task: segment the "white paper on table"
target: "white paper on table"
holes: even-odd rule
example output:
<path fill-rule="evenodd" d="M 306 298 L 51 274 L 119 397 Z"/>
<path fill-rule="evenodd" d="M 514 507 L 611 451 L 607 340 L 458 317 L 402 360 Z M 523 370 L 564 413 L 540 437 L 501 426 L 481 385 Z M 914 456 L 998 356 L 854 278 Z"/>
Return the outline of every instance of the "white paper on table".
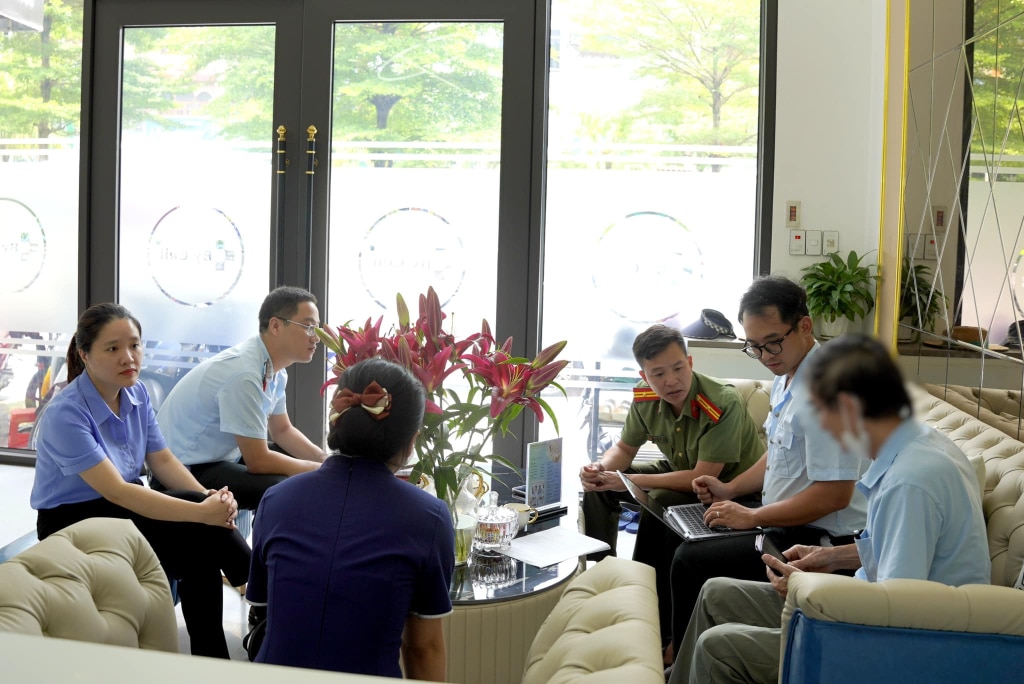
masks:
<path fill-rule="evenodd" d="M 539 567 L 545 567 L 577 556 L 611 549 L 607 543 L 564 527 L 559 526 L 513 539 L 509 549 L 502 551 L 503 554 Z"/>

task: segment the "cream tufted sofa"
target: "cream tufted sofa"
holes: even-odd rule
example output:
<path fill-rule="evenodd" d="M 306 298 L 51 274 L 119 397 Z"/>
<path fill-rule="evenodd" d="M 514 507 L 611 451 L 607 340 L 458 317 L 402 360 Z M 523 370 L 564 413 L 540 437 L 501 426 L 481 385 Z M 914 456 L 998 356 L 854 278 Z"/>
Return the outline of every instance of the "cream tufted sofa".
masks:
<path fill-rule="evenodd" d="M 782 682 L 945 681 L 1019 681 L 1024 655 L 1024 592 L 1012 588 L 1024 563 L 1024 444 L 918 387 L 910 387 L 917 417 L 951 438 L 979 467 L 994 586 L 947 587 L 941 584 L 917 580 L 892 580 L 874 584 L 843 577 L 808 573 L 792 577 L 783 620 Z"/>
<path fill-rule="evenodd" d="M 922 386 L 932 395 L 945 401 L 955 407 L 1019 441 L 1024 441 L 1024 422 L 1021 418 L 1024 413 L 1024 404 L 1021 392 L 1017 391 L 971 387 L 959 385 L 947 385 L 925 384 Z"/>
<path fill-rule="evenodd" d="M 766 434 L 764 424 L 770 409 L 770 397 L 772 382 L 768 381 L 743 379 L 728 379 L 724 381 L 733 385 L 742 397 L 744 405 L 757 426 L 762 443 L 766 443 Z"/>
<path fill-rule="evenodd" d="M 174 652 L 178 651 L 178 630 L 167 579 L 150 545 L 129 520 L 96 518 L 80 522 L 52 535 L 0 565 L 0 632 L 11 632 Z"/>
<path fill-rule="evenodd" d="M 665 681 L 661 659 L 658 608 L 653 568 L 644 564 L 614 557 L 607 557 L 572 581 L 537 633 L 527 658 L 522 684 L 557 684 L 571 682 L 601 683 L 660 684 Z"/>

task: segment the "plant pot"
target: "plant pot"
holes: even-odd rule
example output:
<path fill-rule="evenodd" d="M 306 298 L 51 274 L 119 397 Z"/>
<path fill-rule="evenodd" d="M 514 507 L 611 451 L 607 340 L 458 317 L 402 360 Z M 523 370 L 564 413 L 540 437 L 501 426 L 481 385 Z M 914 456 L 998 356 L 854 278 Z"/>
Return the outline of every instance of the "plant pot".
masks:
<path fill-rule="evenodd" d="M 904 317 L 898 326 L 897 333 L 897 343 L 915 343 L 920 340 L 920 333 L 913 328 L 911 317 Z"/>
<path fill-rule="evenodd" d="M 818 320 L 818 336 L 823 339 L 830 339 L 841 336 L 847 332 L 849 328 L 850 320 L 846 318 L 837 318 L 831 322 L 823 320 Z"/>

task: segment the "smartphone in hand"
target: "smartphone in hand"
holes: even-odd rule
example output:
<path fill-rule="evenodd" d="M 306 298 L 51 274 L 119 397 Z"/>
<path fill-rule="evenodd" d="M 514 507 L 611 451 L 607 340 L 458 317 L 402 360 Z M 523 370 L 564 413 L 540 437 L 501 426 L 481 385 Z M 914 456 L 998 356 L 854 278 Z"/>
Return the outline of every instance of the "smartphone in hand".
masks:
<path fill-rule="evenodd" d="M 754 544 L 757 551 L 762 554 L 768 554 L 788 565 L 788 560 L 778 549 L 766 534 L 757 534 L 755 538 Z M 770 566 L 766 566 L 774 573 L 778 576 L 782 576 L 784 574 Z"/>

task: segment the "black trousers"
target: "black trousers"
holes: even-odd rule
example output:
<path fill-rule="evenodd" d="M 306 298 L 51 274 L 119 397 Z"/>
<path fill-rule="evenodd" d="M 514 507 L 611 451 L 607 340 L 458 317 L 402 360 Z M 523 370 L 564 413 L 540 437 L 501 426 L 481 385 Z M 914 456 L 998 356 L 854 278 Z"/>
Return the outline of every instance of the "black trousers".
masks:
<path fill-rule="evenodd" d="M 256 510 L 263 495 L 270 487 L 287 479 L 286 475 L 255 474 L 248 471 L 245 464 L 222 461 L 189 466 L 190 471 L 203 486 L 212 489 L 219 489 L 227 485 L 241 508 Z"/>
<path fill-rule="evenodd" d="M 190 640 L 192 654 L 223 658 L 229 658 L 223 627 L 223 594 L 222 573 L 233 586 L 240 586 L 248 580 L 250 549 L 237 531 L 194 522 L 174 522 L 149 519 L 99 497 L 94 500 L 39 510 L 37 516 L 37 533 L 40 540 L 76 522 L 95 517 L 130 519 L 151 545 L 168 576 L 176 581 L 184 619 Z M 195 502 L 204 501 L 204 493 L 188 491 L 171 491 L 168 495 Z"/>
<path fill-rule="evenodd" d="M 589 554 L 588 560 L 598 561 L 609 555 L 616 555 L 618 524 L 622 502 L 631 503 L 635 509 L 640 506 L 627 491 L 601 491 L 583 493 L 582 508 L 586 535 L 606 542 L 612 548 L 608 551 Z M 668 530 L 653 516 L 641 509 L 640 524 L 634 549 L 634 559 L 646 561 L 653 557 L 649 550 L 662 545 L 663 533 Z M 668 506 L 697 501 L 693 493 L 662 489 L 651 489 L 648 494 L 664 506 Z M 635 464 L 623 472 L 629 474 L 659 474 L 673 471 L 667 460 L 659 460 L 651 463 Z"/>
<path fill-rule="evenodd" d="M 676 546 L 683 541 L 680 537 L 645 509 L 641 510 L 632 559 L 649 565 L 655 569 L 661 632 L 665 641 L 670 633 L 672 609 L 671 605 L 670 568 Z M 611 550 L 588 555 L 588 560 L 598 561 L 608 555 L 616 555 L 617 526 L 622 502 L 639 506 L 627 491 L 584 492 L 582 505 L 586 535 L 608 542 Z M 699 502 L 695 493 L 665 489 L 653 489 L 648 492 L 650 497 L 665 507 Z M 638 464 L 627 469 L 625 473 L 656 474 L 672 472 L 670 464 L 664 459 L 650 463 Z"/>
<path fill-rule="evenodd" d="M 671 592 L 671 637 L 677 654 L 699 594 L 704 582 L 713 577 L 728 577 L 747 580 L 767 582 L 766 567 L 754 546 L 754 535 L 742 535 L 694 542 L 683 542 L 677 546 L 671 564 L 670 576 Z M 769 528 L 765 531 L 781 552 L 794 545 L 801 544 L 821 546 L 823 537 L 827 537 L 833 546 L 852 543 L 853 537 L 830 537 L 824 529 L 807 526 L 785 528 Z"/>
<path fill-rule="evenodd" d="M 244 462 L 218 461 L 187 466 L 195 478 L 207 489 L 219 489 L 226 486 L 230 489 L 240 509 L 256 510 L 264 494 L 270 487 L 287 479 L 287 475 L 273 474 L 257 474 L 249 472 Z M 167 492 L 166 488 L 151 475 L 149 484 L 154 490 Z M 287 453 L 272 443 L 269 448 L 280 453 Z"/>

